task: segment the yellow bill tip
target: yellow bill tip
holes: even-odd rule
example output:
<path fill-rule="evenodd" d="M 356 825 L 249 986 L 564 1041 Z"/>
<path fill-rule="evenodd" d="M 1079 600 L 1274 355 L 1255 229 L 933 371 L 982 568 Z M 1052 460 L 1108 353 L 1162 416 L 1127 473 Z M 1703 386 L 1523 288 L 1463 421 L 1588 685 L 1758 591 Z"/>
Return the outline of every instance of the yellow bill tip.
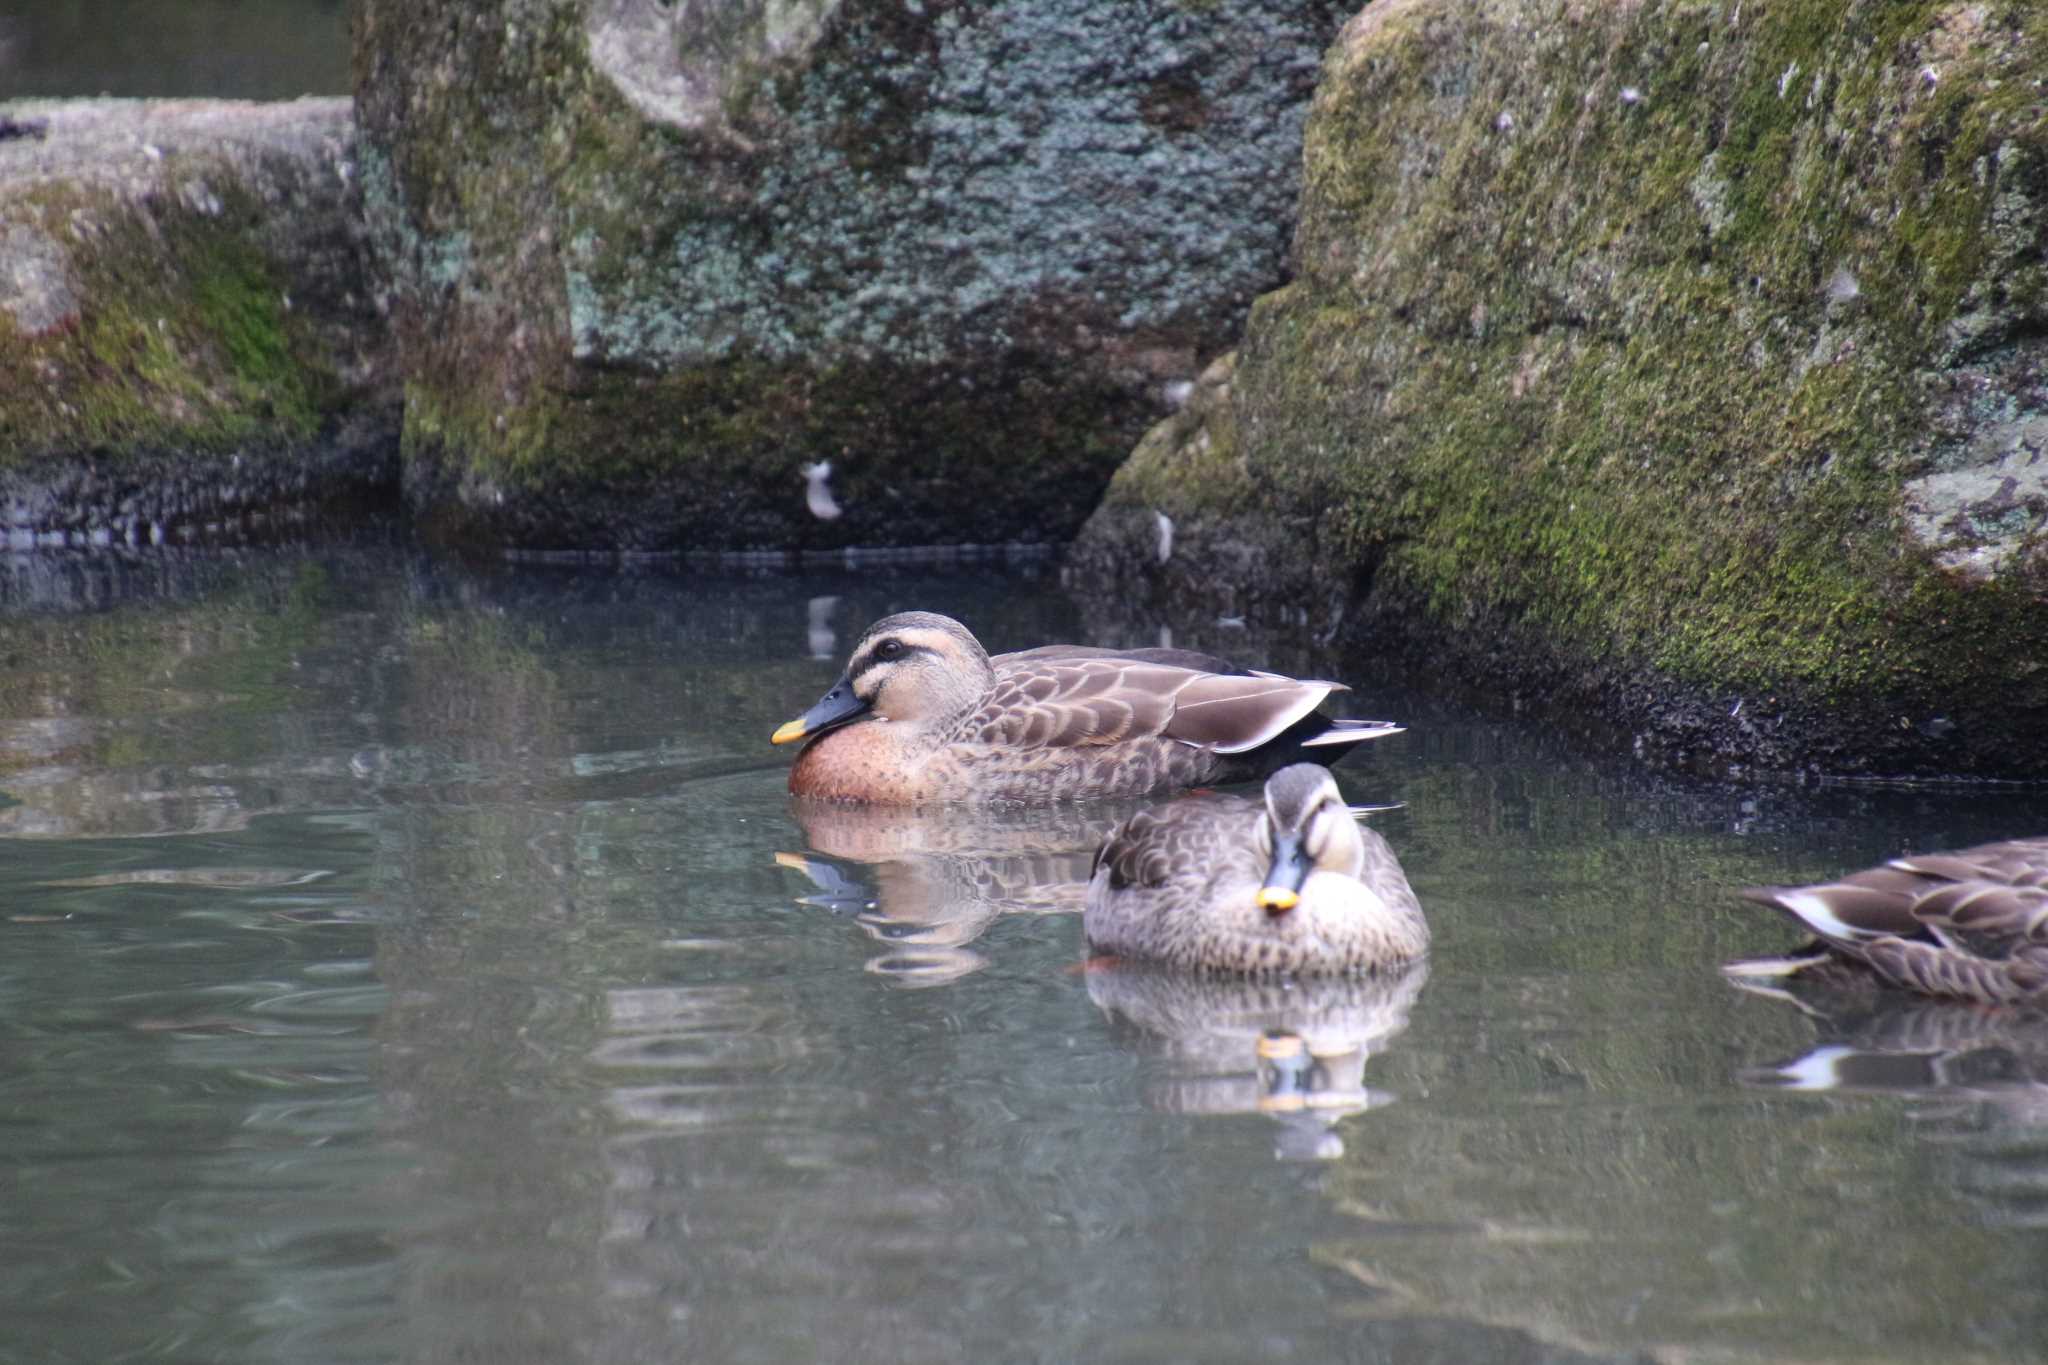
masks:
<path fill-rule="evenodd" d="M 1299 894 L 1281 887 L 1265 887 L 1258 893 L 1257 902 L 1260 907 L 1270 912 L 1283 912 L 1291 910 L 1299 904 Z"/>
<path fill-rule="evenodd" d="M 807 732 L 802 719 L 788 721 L 778 728 L 771 737 L 771 743 L 781 745 L 801 740 L 806 736 Z"/>
<path fill-rule="evenodd" d="M 772 856 L 776 865 L 784 868 L 801 871 L 807 871 L 809 866 L 809 860 L 800 854 L 778 851 Z"/>

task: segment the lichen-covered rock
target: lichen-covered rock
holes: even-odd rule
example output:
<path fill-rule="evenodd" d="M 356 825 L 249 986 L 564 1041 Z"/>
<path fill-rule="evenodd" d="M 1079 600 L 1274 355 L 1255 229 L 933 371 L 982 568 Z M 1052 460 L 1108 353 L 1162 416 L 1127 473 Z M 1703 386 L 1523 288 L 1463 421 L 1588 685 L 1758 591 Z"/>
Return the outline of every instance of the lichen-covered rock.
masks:
<path fill-rule="evenodd" d="M 1319 60 L 1340 16 L 1317 0 L 813 0 L 366 0 L 357 18 L 358 98 L 370 222 L 392 267 L 394 314 L 407 364 L 406 475 L 415 503 L 447 531 L 534 545 L 715 549 L 1063 538 L 1084 518 L 1128 444 L 1162 409 L 1159 393 L 1231 340 L 1253 295 L 1279 282 L 1299 176 L 1299 128 Z"/>
<path fill-rule="evenodd" d="M 2048 773 L 2048 11 L 2034 3 L 1580 3 L 1576 0 L 1381 0 L 1352 19 L 1332 50 L 1308 125 L 1295 281 L 1254 305 L 1226 409 L 1238 473 L 1215 485 L 1187 435 L 1150 445 L 1124 469 L 1083 541 L 1080 581 L 1147 581 L 1162 600 L 1211 602 L 1227 570 L 1190 552 L 1158 565 L 1146 525 L 1154 508 L 1173 516 L 1186 546 L 1205 533 L 1314 553 L 1305 565 L 1279 557 L 1251 605 L 1299 604 L 1360 653 L 1401 651 L 1436 672 L 1635 730 L 1639 745 L 1676 756 L 1790 769 Z"/>
<path fill-rule="evenodd" d="M 277 103 L 91 100 L 7 105 L 8 136 L 0 137 L 0 534 L 15 544 L 233 534 L 236 526 L 396 486 L 396 404 L 390 400 L 388 335 L 367 287 L 365 243 L 353 183 L 353 127 L 346 99 Z"/>

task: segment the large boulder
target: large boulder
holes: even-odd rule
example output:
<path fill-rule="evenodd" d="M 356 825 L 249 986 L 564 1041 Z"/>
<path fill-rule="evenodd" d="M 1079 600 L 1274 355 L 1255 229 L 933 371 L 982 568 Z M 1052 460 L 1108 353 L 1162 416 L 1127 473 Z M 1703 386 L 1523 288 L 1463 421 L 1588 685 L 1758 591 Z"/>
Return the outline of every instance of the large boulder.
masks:
<path fill-rule="evenodd" d="M 1294 282 L 1257 302 L 1240 353 L 1123 468 L 1078 549 L 1076 579 L 1177 612 L 1218 610 L 1308 621 L 1346 647 L 1634 733 L 1638 747 L 1680 759 L 1791 769 L 2041 775 L 2048 767 L 2048 10 L 2032 3 L 1585 4 L 1560 0 L 1382 0 L 1352 19 L 1332 49 L 1309 123 Z M 1161 517 L 1178 532 L 1162 563 Z"/>
<path fill-rule="evenodd" d="M 369 219 L 391 271 L 393 313 L 407 369 L 407 490 L 443 532 L 530 545 L 700 549 L 1043 539 L 1070 536 L 1166 393 L 1233 338 L 1252 297 L 1280 282 L 1299 177 L 1300 123 L 1337 6 L 1278 0 L 364 0 L 357 21 L 357 95 Z"/>
<path fill-rule="evenodd" d="M 397 405 L 391 400 L 388 334 L 367 284 L 367 255 L 353 183 L 353 127 L 346 99 L 311 99 L 282 103 L 104 100 L 13 103 L 0 110 L 0 532 L 13 544 L 252 534 L 325 504 L 387 495 L 397 487 Z"/>

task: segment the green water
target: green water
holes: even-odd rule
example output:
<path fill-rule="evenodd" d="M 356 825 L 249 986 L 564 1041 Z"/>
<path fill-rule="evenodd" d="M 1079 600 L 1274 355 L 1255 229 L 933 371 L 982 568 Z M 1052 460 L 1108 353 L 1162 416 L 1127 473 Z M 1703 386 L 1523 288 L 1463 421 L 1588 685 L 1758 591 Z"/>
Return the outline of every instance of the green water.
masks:
<path fill-rule="evenodd" d="M 1353 799 L 1406 803 L 1373 819 L 1403 859 L 1437 935 L 1427 973 L 1363 993 L 1260 994 L 1084 970 L 1073 881 L 1113 807 L 930 819 L 791 810 L 769 731 L 817 697 L 867 620 L 913 606 L 960 614 L 996 649 L 1081 636 L 1084 614 L 1050 568 L 738 576 L 458 567 L 395 551 L 5 559 L 0 583 L 0 1361 L 1447 1361 L 1615 1359 L 2038 1360 L 2048 1336 L 2048 1101 L 2038 1027 L 1966 1010 L 1823 1021 L 1729 988 L 1714 965 L 1792 940 L 1728 888 L 1840 871 L 1896 852 L 2048 830 L 2048 794 L 2010 789 L 1717 786 L 1650 774 L 1362 677 L 1359 710 L 1414 725 L 1339 769 Z M 1314 667 L 1312 651 L 1203 622 L 1118 621 L 1095 604 L 1090 634 L 1242 649 L 1245 663 Z M 1257 1036 L 1278 1023 L 1351 1052 L 1288 1078 L 1260 1066 Z M 1770 1069 L 1803 1058 L 1862 1062 L 1854 1088 L 1793 1090 Z"/>

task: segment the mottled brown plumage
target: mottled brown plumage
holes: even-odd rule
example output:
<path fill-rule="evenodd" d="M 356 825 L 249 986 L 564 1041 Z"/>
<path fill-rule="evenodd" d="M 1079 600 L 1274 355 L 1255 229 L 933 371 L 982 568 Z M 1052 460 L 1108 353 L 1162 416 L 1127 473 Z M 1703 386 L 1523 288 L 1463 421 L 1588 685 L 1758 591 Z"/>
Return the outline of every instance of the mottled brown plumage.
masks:
<path fill-rule="evenodd" d="M 1167 789 L 1256 779 L 1303 755 L 1329 762 L 1353 744 L 1400 730 L 1387 723 L 1329 720 L 1315 710 L 1340 684 L 1233 670 L 1220 660 L 1178 650 L 1114 651 L 1061 644 L 991 657 L 961 623 L 937 614 L 909 611 L 875 622 L 856 644 L 843 677 L 811 709 L 776 732 L 775 743 L 808 740 L 790 775 L 792 793 L 828 799 L 910 805 L 953 801 L 1020 802 L 1137 795 Z"/>
<path fill-rule="evenodd" d="M 1087 940 L 1096 951 L 1189 969 L 1225 972 L 1322 974 L 1368 971 L 1412 962 L 1427 953 L 1430 931 L 1394 852 L 1377 833 L 1360 828 L 1327 771 L 1300 763 L 1270 777 L 1261 802 L 1216 795 L 1190 797 L 1137 813 L 1112 832 L 1095 859 L 1083 922 Z"/>
<path fill-rule="evenodd" d="M 1885 984 L 1925 995 L 2004 1004 L 2048 996 L 2048 836 L 1986 844 L 1953 852 L 1910 856 L 1831 882 L 1807 886 L 1753 888 L 1741 894 L 1788 914 L 1816 936 L 1816 942 L 1787 958 L 1728 964 L 1729 973 L 1752 978 L 1841 972 L 1846 965 L 1867 969 Z"/>

